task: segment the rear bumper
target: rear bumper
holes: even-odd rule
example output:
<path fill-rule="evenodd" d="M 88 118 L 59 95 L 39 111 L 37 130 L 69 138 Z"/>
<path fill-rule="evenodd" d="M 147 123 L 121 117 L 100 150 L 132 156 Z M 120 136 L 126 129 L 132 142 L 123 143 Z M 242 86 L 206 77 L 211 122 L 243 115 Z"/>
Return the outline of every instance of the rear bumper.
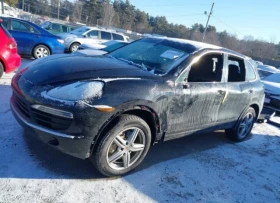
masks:
<path fill-rule="evenodd" d="M 12 97 L 10 103 L 10 104 L 12 112 L 14 116 L 20 125 L 27 130 L 31 133 L 29 133 L 48 145 L 49 145 L 62 152 L 81 159 L 85 159 L 89 157 L 90 155 L 90 151 L 91 141 L 85 137 L 81 135 L 75 135 L 67 134 L 51 130 L 34 124 L 25 119 L 24 115 L 21 115 L 21 114 Z"/>
<path fill-rule="evenodd" d="M 16 53 L 8 55 L 7 56 L 5 59 L 4 64 L 5 68 L 5 72 L 8 73 L 12 72 L 17 69 L 20 65 L 21 57 L 17 54 L 19 53 Z"/>

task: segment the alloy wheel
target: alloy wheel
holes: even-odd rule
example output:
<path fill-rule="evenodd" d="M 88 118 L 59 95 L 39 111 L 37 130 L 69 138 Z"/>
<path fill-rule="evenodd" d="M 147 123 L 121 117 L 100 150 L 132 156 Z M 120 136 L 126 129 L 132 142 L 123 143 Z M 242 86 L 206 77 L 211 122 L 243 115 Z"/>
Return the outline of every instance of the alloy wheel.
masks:
<path fill-rule="evenodd" d="M 40 58 L 44 57 L 49 56 L 49 52 L 46 48 L 42 47 L 38 47 L 40 48 L 37 48 L 35 52 L 36 58 Z"/>
<path fill-rule="evenodd" d="M 243 138 L 247 136 L 247 135 L 250 131 L 253 125 L 254 121 L 254 115 L 250 112 L 248 112 L 242 120 L 240 124 L 239 123 L 238 134 L 240 138 Z"/>
<path fill-rule="evenodd" d="M 146 142 L 144 133 L 140 128 L 134 127 L 133 128 L 129 128 L 124 130 L 116 136 L 112 142 L 111 142 L 107 151 L 107 162 L 110 167 L 116 170 L 122 170 L 127 168 L 133 165 L 141 156 L 145 148 L 145 142 Z"/>

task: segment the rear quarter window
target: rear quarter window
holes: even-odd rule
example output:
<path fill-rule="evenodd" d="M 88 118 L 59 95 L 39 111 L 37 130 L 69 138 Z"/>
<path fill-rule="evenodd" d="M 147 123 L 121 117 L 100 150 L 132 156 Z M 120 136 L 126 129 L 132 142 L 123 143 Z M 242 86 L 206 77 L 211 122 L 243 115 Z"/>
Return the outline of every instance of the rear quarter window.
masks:
<path fill-rule="evenodd" d="M 246 81 L 251 81 L 256 79 L 256 75 L 253 67 L 249 62 L 245 60 L 246 77 Z"/>

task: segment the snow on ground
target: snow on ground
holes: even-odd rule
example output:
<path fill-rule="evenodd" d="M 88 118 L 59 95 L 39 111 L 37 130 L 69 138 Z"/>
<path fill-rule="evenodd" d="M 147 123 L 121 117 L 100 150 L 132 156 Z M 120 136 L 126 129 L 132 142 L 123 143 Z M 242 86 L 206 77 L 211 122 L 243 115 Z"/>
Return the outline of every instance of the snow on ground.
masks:
<path fill-rule="evenodd" d="M 255 124 L 252 139 L 241 143 L 234 143 L 226 139 L 223 131 L 200 135 L 186 137 L 181 139 L 169 141 L 155 146 L 151 149 L 143 163 L 133 172 L 123 177 L 107 178 L 101 175 L 93 168 L 89 162 L 77 159 L 61 153 L 47 146 L 33 138 L 26 132 L 21 127 L 14 119 L 10 110 L 9 101 L 11 94 L 10 80 L 13 74 L 9 74 L 0 79 L 0 202 L 140 202 L 271 202 L 280 202 L 280 135 L 279 130 L 280 118 L 274 118 L 273 122 L 262 124 Z M 23 61 L 21 68 L 28 63 L 28 59 Z"/>

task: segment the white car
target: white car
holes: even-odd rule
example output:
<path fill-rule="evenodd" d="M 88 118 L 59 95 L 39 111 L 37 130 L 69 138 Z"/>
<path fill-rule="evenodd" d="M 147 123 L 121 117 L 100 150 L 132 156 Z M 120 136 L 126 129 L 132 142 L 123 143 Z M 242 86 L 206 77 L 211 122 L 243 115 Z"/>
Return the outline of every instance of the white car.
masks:
<path fill-rule="evenodd" d="M 101 44 L 108 41 L 113 40 L 126 41 L 126 43 L 129 39 L 130 38 L 122 34 L 116 32 L 112 30 L 108 30 L 96 27 L 93 27 L 83 26 L 74 30 L 69 33 L 62 33 L 57 35 L 61 37 L 64 39 L 65 50 L 71 52 L 76 51 L 81 44 Z"/>
<path fill-rule="evenodd" d="M 130 43 L 122 41 L 117 41 L 113 40 L 111 41 L 109 41 L 102 44 L 88 45 L 83 44 L 79 46 L 78 50 L 72 53 L 74 55 L 85 55 L 90 56 L 103 55 L 105 54 L 113 51 Z"/>

